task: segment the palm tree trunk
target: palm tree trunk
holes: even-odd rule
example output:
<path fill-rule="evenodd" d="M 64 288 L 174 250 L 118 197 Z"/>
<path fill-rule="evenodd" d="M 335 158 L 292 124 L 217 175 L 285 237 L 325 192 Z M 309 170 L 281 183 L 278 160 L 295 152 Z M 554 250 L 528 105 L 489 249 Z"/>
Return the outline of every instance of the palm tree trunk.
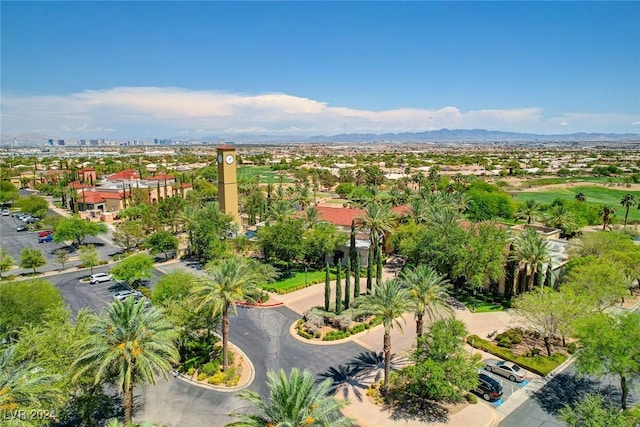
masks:
<path fill-rule="evenodd" d="M 534 288 L 536 271 L 534 268 L 529 276 L 527 288 L 526 290 L 529 291 Z"/>
<path fill-rule="evenodd" d="M 129 386 L 125 389 L 124 394 L 124 421 L 125 425 L 130 425 L 132 421 L 133 401 L 133 377 Z"/>
<path fill-rule="evenodd" d="M 420 313 L 416 315 L 416 332 L 417 338 L 420 338 L 423 334 L 424 328 L 423 315 L 424 314 Z"/>
<path fill-rule="evenodd" d="M 390 331 L 385 329 L 383 344 L 384 360 L 384 383 L 383 390 L 384 394 L 387 394 L 389 390 L 390 365 L 391 363 L 391 336 Z"/>
<path fill-rule="evenodd" d="M 626 411 L 627 407 L 627 403 L 628 387 L 626 378 L 624 375 L 620 375 L 620 380 L 622 392 L 621 395 L 621 409 Z"/>
<path fill-rule="evenodd" d="M 624 227 L 628 226 L 627 225 L 627 222 L 629 210 L 630 206 L 626 206 L 626 210 L 624 220 Z"/>
<path fill-rule="evenodd" d="M 222 319 L 222 329 L 223 351 L 223 371 L 227 372 L 228 368 L 228 342 L 229 324 L 229 320 L 228 313 L 229 303 L 225 303 L 223 308 Z"/>

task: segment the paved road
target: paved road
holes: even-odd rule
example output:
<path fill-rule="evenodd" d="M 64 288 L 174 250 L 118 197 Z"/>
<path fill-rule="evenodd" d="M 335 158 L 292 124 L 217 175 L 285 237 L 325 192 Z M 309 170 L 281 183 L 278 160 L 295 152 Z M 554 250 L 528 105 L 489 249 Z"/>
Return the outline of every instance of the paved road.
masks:
<path fill-rule="evenodd" d="M 500 427 L 561 427 L 565 425 L 556 418 L 559 410 L 566 404 L 573 405 L 580 400 L 588 393 L 598 393 L 611 400 L 612 404 L 619 405 L 620 399 L 620 391 L 619 380 L 612 376 L 597 378 L 577 375 L 574 364 L 558 375 L 521 405 L 500 423 Z M 632 405 L 640 401 L 640 393 L 631 393 L 628 400 L 628 404 Z"/>
<path fill-rule="evenodd" d="M 364 371 L 369 366 L 379 366 L 379 359 L 372 356 L 368 350 L 354 343 L 348 343 L 331 346 L 314 346 L 295 340 L 289 333 L 289 326 L 298 319 L 299 315 L 286 307 L 282 306 L 276 308 L 260 309 L 239 309 L 238 315 L 231 318 L 230 340 L 244 351 L 255 366 L 255 378 L 249 388 L 267 396 L 266 373 L 268 369 L 276 370 L 282 368 L 288 371 L 294 366 L 312 371 L 320 379 L 331 378 L 338 382 L 343 381 L 347 362 L 358 362 Z M 140 399 L 138 419 L 161 423 L 166 426 L 196 427 L 202 426 L 205 419 L 207 425 L 218 426 L 224 425 L 232 420 L 227 414 L 236 410 L 253 407 L 247 402 L 240 399 L 232 393 L 226 393 L 205 389 L 172 378 L 168 381 L 161 381 L 155 386 L 146 388 Z M 357 375 L 349 379 L 357 387 Z"/>

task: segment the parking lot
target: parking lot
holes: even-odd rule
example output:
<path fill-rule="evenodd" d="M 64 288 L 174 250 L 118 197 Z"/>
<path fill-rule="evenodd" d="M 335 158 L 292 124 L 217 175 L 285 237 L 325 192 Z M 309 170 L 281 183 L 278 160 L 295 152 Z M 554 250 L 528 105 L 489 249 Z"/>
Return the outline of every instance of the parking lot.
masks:
<path fill-rule="evenodd" d="M 495 373 L 487 371 L 486 369 L 482 369 L 480 372 L 491 377 L 500 383 L 503 389 L 503 394 L 500 399 L 493 402 L 485 402 L 495 406 L 499 406 L 506 400 L 514 393 L 518 390 L 524 387 L 533 379 L 538 377 L 537 375 L 530 372 L 526 371 L 526 376 L 525 380 L 521 382 L 517 382 L 511 381 L 509 379 Z"/>
<path fill-rule="evenodd" d="M 17 227 L 26 224 L 17 218 L 10 216 L 0 216 L 0 245 L 6 249 L 17 265 L 19 263 L 22 249 L 26 247 L 42 250 L 47 261 L 47 266 L 39 268 L 39 271 L 51 270 L 56 268 L 60 268 L 60 264 L 56 263 L 55 258 L 55 251 L 58 249 L 65 249 L 69 251 L 72 258 L 77 255 L 72 247 L 51 241 L 53 242 L 38 243 L 38 231 L 31 231 L 31 226 L 29 231 L 16 231 Z"/>

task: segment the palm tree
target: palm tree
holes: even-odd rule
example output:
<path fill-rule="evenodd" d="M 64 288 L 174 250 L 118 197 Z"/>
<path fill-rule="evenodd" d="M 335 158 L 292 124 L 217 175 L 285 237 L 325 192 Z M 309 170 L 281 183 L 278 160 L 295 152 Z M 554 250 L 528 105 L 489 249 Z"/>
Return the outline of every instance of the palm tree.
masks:
<path fill-rule="evenodd" d="M 611 206 L 602 206 L 600 210 L 600 216 L 602 216 L 603 220 L 603 231 L 606 230 L 606 226 L 611 222 L 612 218 L 615 213 L 615 208 Z"/>
<path fill-rule="evenodd" d="M 218 264 L 207 267 L 208 278 L 193 289 L 191 295 L 195 311 L 200 312 L 204 310 L 213 310 L 213 318 L 217 313 L 222 313 L 223 371 L 228 370 L 228 346 L 229 324 L 229 309 L 236 313 L 236 303 L 245 301 L 255 303 L 261 292 L 257 286 L 263 279 L 254 266 L 243 259 L 237 257 L 224 259 Z"/>
<path fill-rule="evenodd" d="M 347 403 L 330 395 L 331 380 L 327 379 L 314 387 L 315 381 L 312 372 L 293 368 L 288 378 L 283 369 L 278 372 L 267 371 L 267 385 L 270 395 L 267 401 L 257 392 L 248 390 L 237 393 L 240 397 L 251 402 L 257 406 L 258 414 L 233 413 L 229 414 L 239 420 L 226 426 L 228 427 L 259 427 L 274 426 L 289 427 L 318 426 L 345 427 L 355 425 L 353 421 L 343 416 L 340 411 Z"/>
<path fill-rule="evenodd" d="M 586 195 L 582 192 L 580 192 L 575 195 L 575 200 L 579 201 L 580 202 L 585 202 L 586 200 Z"/>
<path fill-rule="evenodd" d="M 424 325 L 424 316 L 426 315 L 430 321 L 440 317 L 443 313 L 451 314 L 452 312 L 447 291 L 448 280 L 438 274 L 434 269 L 427 265 L 421 264 L 414 268 L 405 270 L 399 275 L 399 283 L 408 289 L 414 304 L 416 323 L 416 334 L 418 339 L 423 335 Z"/>
<path fill-rule="evenodd" d="M 7 426 L 29 426 L 33 425 L 31 421 L 17 417 L 9 420 L 9 411 L 23 411 L 27 414 L 34 410 L 45 408 L 53 408 L 62 402 L 61 390 L 51 385 L 60 380 L 57 376 L 48 374 L 40 368 L 26 363 L 16 363 L 13 359 L 15 347 L 11 346 L 0 353 L 0 409 L 5 415 L 4 419 Z"/>
<path fill-rule="evenodd" d="M 310 207 L 304 212 L 302 217 L 305 229 L 311 229 L 321 222 L 320 215 L 316 207 Z"/>
<path fill-rule="evenodd" d="M 540 205 L 533 199 L 528 199 L 523 203 L 519 205 L 516 214 L 516 218 L 519 219 L 526 220 L 527 224 L 531 224 L 532 221 L 537 220 L 540 216 L 541 212 Z"/>
<path fill-rule="evenodd" d="M 413 223 L 418 224 L 425 222 L 426 213 L 426 209 L 425 204 L 423 200 L 419 198 L 412 198 L 409 202 L 409 208 L 407 213 L 405 214 Z"/>
<path fill-rule="evenodd" d="M 550 207 L 544 215 L 544 223 L 548 226 L 562 229 L 564 234 L 569 234 L 576 230 L 577 226 L 575 216 L 572 210 L 563 204 L 555 204 Z"/>
<path fill-rule="evenodd" d="M 512 256 L 516 262 L 524 263 L 529 282 L 528 281 L 527 290 L 533 288 L 536 272 L 546 263 L 550 263 L 550 249 L 549 242 L 542 237 L 534 228 L 527 228 L 525 232 L 517 236 L 513 239 L 514 249 Z"/>
<path fill-rule="evenodd" d="M 371 203 L 366 206 L 364 216 L 355 219 L 359 225 L 359 230 L 364 231 L 369 233 L 372 248 L 374 248 L 380 240 L 386 234 L 392 230 L 397 216 L 391 211 L 391 205 L 383 205 L 375 203 Z"/>
<path fill-rule="evenodd" d="M 402 331 L 402 327 L 397 318 L 401 317 L 408 310 L 413 309 L 409 290 L 401 286 L 397 280 L 388 280 L 376 287 L 375 292 L 364 296 L 360 300 L 356 313 L 360 315 L 372 315 L 382 317 L 382 321 L 384 328 L 383 348 L 385 369 L 384 374 L 384 393 L 388 392 L 389 388 L 390 369 L 391 359 L 391 329 L 395 324 Z"/>
<path fill-rule="evenodd" d="M 273 220 L 277 222 L 282 222 L 289 218 L 293 215 L 294 211 L 293 207 L 290 201 L 286 200 L 276 200 L 271 206 L 267 214 L 267 219 Z"/>
<path fill-rule="evenodd" d="M 624 195 L 621 201 L 621 205 L 625 207 L 626 208 L 624 220 L 624 225 L 626 228 L 627 224 L 627 221 L 630 207 L 636 204 L 636 198 L 633 194 L 629 193 L 626 193 L 628 194 Z"/>
<path fill-rule="evenodd" d="M 178 335 L 174 325 L 156 308 L 139 304 L 132 296 L 123 301 L 116 301 L 106 308 L 104 315 L 93 315 L 89 317 L 89 337 L 79 343 L 79 355 L 72 365 L 74 381 L 87 373 L 93 375 L 95 384 L 105 380 L 115 379 L 119 392 L 124 394 L 124 423 L 130 423 L 132 419 L 134 385 L 142 383 L 155 384 L 155 376 L 159 374 L 166 378 L 171 368 L 171 364 L 178 361 L 179 355 L 174 342 Z"/>

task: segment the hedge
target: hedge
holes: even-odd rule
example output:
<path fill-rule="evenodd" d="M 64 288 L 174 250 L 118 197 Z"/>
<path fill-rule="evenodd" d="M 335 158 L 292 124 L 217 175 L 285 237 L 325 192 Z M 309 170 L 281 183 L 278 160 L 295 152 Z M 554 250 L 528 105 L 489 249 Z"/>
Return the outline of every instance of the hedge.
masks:
<path fill-rule="evenodd" d="M 547 375 L 566 360 L 567 356 L 561 353 L 556 353 L 549 357 L 539 355 L 530 357 L 515 355 L 510 349 L 506 348 L 500 347 L 487 340 L 483 339 L 476 335 L 469 335 L 466 342 L 473 347 L 487 352 L 506 360 L 511 361 L 528 370 L 543 376 Z"/>

